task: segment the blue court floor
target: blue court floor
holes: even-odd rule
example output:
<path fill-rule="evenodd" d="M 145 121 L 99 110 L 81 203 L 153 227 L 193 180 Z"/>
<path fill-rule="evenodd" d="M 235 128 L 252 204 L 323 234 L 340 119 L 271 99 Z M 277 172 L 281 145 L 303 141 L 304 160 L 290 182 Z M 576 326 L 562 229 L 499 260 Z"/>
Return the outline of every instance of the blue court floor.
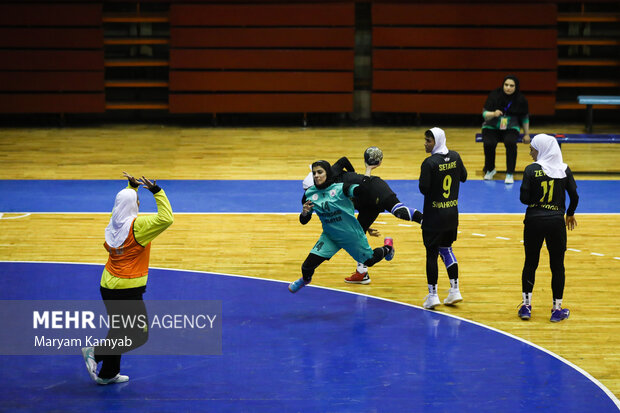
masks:
<path fill-rule="evenodd" d="M 131 376 L 129 383 L 98 387 L 88 376 L 81 356 L 1 356 L 0 384 L 3 411 L 123 411 L 364 412 L 443 411 L 484 412 L 610 412 L 618 410 L 617 403 L 598 383 L 561 359 L 521 340 L 468 321 L 394 302 L 324 288 L 308 287 L 293 295 L 288 292 L 286 283 L 228 275 L 153 269 L 147 293 L 148 299 L 223 300 L 223 329 L 222 356 L 124 356 L 122 372 Z M 0 298 L 15 300 L 97 300 L 101 266 L 93 265 L 1 262 Z"/>
<path fill-rule="evenodd" d="M 99 387 L 88 377 L 81 354 L 60 356 L 0 356 L 0 411 L 115 411 L 314 412 L 530 412 L 619 412 L 620 401 L 587 373 L 551 353 L 515 337 L 466 320 L 412 306 L 353 293 L 310 286 L 293 295 L 288 291 L 286 283 L 243 276 L 160 269 L 152 269 L 145 300 L 221 300 L 223 307 L 222 355 L 204 356 L 150 356 L 129 354 L 123 357 L 122 372 L 130 376 L 129 383 Z M 199 213 L 220 212 L 298 212 L 302 193 L 300 181 L 161 181 L 177 212 Z M 0 300 L 100 300 L 98 286 L 103 265 L 0 262 Z M 0 181 L 0 212 L 111 212 L 114 194 L 125 186 L 124 181 Z M 459 206 L 462 213 L 524 213 L 525 207 L 518 202 L 519 184 L 506 186 L 501 182 L 472 181 L 463 186 Z M 618 213 L 620 181 L 579 181 L 580 213 Z M 389 182 L 405 203 L 421 207 L 416 180 Z M 143 213 L 154 210 L 151 197 L 141 196 Z M 248 203 L 248 192 L 259 194 Z"/>
<path fill-rule="evenodd" d="M 300 180 L 249 181 L 245 180 L 226 181 L 222 180 L 176 180 L 168 181 L 160 180 L 159 184 L 164 188 L 176 213 L 299 213 L 303 192 Z M 115 194 L 127 184 L 121 180 L 0 180 L 0 195 L 0 209 L 0 213 L 19 212 L 111 212 Z M 520 180 L 508 186 L 502 181 L 470 180 L 460 186 L 459 213 L 525 213 L 525 207 L 519 200 Z M 577 182 L 580 199 L 578 213 L 620 213 L 620 180 L 588 180 Z M 422 210 L 423 198 L 419 191 L 417 180 L 388 180 L 389 184 L 402 202 Z M 141 190 L 140 212 L 156 212 L 156 207 L 153 199 L 146 190 Z"/>

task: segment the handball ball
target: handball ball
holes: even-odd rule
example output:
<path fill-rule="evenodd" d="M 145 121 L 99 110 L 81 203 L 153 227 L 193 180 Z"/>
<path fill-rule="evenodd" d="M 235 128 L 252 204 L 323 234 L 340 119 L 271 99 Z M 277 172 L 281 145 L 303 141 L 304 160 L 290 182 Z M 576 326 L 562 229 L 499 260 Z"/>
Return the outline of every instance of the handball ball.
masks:
<path fill-rule="evenodd" d="M 383 157 L 383 152 L 377 147 L 373 146 L 366 149 L 364 153 L 364 159 L 367 165 L 377 165 L 382 161 Z"/>

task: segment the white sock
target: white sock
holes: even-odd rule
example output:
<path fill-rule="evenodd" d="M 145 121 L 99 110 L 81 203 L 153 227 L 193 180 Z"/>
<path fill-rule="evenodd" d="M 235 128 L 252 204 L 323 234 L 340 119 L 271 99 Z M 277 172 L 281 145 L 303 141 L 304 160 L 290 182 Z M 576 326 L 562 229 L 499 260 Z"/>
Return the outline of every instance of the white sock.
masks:
<path fill-rule="evenodd" d="M 449 282 L 450 280 L 451 289 L 459 291 L 459 284 L 458 279 L 450 279 Z"/>
<path fill-rule="evenodd" d="M 437 295 L 437 284 L 434 285 L 428 284 L 428 288 L 429 294 L 433 295 Z"/>
<path fill-rule="evenodd" d="M 357 272 L 361 274 L 366 274 L 368 271 L 368 267 L 362 263 L 357 262 Z"/>
<path fill-rule="evenodd" d="M 532 292 L 528 293 L 523 292 L 523 304 L 526 305 L 531 305 Z"/>
<path fill-rule="evenodd" d="M 553 299 L 553 310 L 556 310 L 561 309 L 562 305 L 562 299 Z"/>

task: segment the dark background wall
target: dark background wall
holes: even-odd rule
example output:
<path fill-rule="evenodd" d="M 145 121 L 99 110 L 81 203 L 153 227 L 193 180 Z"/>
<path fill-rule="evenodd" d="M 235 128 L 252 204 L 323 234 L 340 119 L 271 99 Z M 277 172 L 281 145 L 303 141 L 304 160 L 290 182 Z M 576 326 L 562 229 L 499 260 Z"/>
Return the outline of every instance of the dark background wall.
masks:
<path fill-rule="evenodd" d="M 584 108 L 577 103 L 577 95 L 620 95 L 620 7 L 618 1 L 521 1 L 517 2 L 425 1 L 327 1 L 323 2 L 197 1 L 18 1 L 0 1 L 0 112 L 4 117 L 20 114 L 95 114 L 109 118 L 123 112 L 125 117 L 141 117 L 140 113 L 153 112 L 163 115 L 208 114 L 214 117 L 228 113 L 263 114 L 344 114 L 354 122 L 392 114 L 478 115 L 489 91 L 499 85 L 507 73 L 518 75 L 534 116 L 562 117 Z M 608 114 L 619 108 L 607 106 Z"/>

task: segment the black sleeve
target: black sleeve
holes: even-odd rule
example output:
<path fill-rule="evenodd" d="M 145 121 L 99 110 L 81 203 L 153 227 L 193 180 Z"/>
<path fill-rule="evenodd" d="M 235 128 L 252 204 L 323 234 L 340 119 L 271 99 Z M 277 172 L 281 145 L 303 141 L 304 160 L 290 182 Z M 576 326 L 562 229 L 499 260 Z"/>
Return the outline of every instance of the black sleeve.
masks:
<path fill-rule="evenodd" d="M 485 111 L 492 112 L 496 110 L 496 100 L 494 96 L 496 91 L 492 91 L 488 96 L 483 107 L 484 112 Z"/>
<path fill-rule="evenodd" d="M 573 216 L 577 207 L 579 199 L 576 182 L 570 169 L 568 166 L 566 170 L 567 178 L 567 183 L 566 190 L 568 193 L 570 201 L 566 214 L 568 216 Z"/>
<path fill-rule="evenodd" d="M 311 219 L 312 217 L 312 213 L 310 213 L 304 216 L 304 215 L 300 213 L 299 218 L 299 220 L 302 225 L 306 225 Z"/>
<path fill-rule="evenodd" d="M 426 161 L 421 164 L 421 171 L 419 181 L 419 189 L 422 194 L 426 196 L 431 194 L 431 173 L 432 173 L 430 164 Z"/>
<path fill-rule="evenodd" d="M 526 168 L 523 173 L 523 177 L 520 189 L 520 200 L 522 204 L 529 205 L 530 203 L 530 191 L 531 179 L 532 175 L 531 168 L 527 167 Z"/>
<path fill-rule="evenodd" d="M 358 199 L 367 198 L 371 195 L 366 185 L 362 184 L 354 188 L 353 193 L 354 198 Z"/>
<path fill-rule="evenodd" d="M 461 174 L 460 181 L 464 183 L 467 179 L 467 171 L 462 160 L 459 155 L 459 161 L 461 172 Z"/>
<path fill-rule="evenodd" d="M 300 213 L 299 219 L 300 223 L 304 225 L 308 223 L 310 220 L 312 216 L 312 213 L 308 214 L 309 215 L 304 216 Z M 302 205 L 306 203 L 307 199 L 305 193 L 305 191 L 301 201 Z"/>
<path fill-rule="evenodd" d="M 342 157 L 332 165 L 332 173 L 334 177 L 338 176 L 344 172 L 345 170 L 348 172 L 354 172 L 355 170 L 351 163 L 350 162 L 347 157 Z"/>

